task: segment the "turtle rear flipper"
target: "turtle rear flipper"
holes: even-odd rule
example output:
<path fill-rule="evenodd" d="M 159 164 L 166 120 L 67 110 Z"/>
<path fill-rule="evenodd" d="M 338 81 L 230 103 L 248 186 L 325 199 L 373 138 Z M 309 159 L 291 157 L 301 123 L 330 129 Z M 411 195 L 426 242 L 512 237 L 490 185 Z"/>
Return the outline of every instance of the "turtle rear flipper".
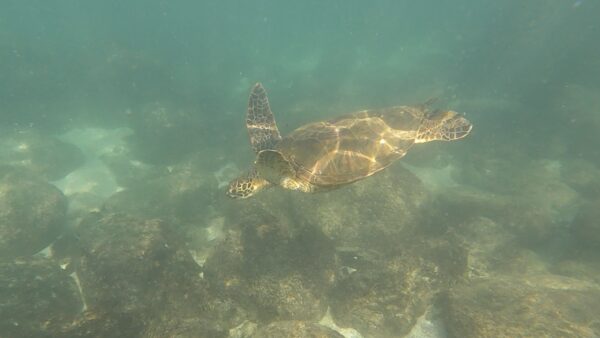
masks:
<path fill-rule="evenodd" d="M 272 112 L 269 103 L 266 91 L 260 83 L 256 83 L 251 92 L 249 98 L 246 119 L 246 124 L 253 150 L 258 154 L 261 150 L 274 149 L 275 144 L 281 140 L 281 136 L 279 132 Z"/>
<path fill-rule="evenodd" d="M 252 168 L 249 172 L 231 181 L 228 188 L 227 193 L 228 196 L 234 198 L 246 198 L 251 196 L 255 194 L 259 191 L 271 185 L 267 180 L 260 178 L 255 168 Z"/>

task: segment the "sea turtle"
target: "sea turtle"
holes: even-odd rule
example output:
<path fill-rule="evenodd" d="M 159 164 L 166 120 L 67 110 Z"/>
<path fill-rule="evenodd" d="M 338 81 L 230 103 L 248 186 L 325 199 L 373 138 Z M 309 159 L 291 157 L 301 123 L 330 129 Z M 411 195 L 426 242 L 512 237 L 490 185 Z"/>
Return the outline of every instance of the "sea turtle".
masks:
<path fill-rule="evenodd" d="M 439 140 L 449 141 L 463 138 L 468 135 L 473 125 L 463 116 L 453 111 L 446 110 L 428 111 L 426 105 L 416 106 L 398 106 L 380 109 L 365 110 L 341 116 L 328 121 L 311 123 L 300 127 L 282 139 L 272 114 L 265 89 L 259 82 L 251 89 L 246 118 L 246 124 L 252 147 L 257 156 L 253 166 L 247 173 L 230 182 L 227 195 L 234 198 L 247 198 L 268 186 L 277 185 L 287 189 L 311 192 L 330 190 L 360 180 L 378 172 L 406 154 L 413 144 Z"/>

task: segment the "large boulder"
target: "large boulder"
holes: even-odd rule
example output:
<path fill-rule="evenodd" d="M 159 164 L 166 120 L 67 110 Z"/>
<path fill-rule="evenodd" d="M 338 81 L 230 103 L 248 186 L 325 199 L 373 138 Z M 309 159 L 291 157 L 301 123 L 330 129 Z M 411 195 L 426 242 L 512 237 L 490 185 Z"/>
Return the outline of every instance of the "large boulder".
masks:
<path fill-rule="evenodd" d="M 161 284 L 164 278 L 181 278 L 187 281 L 195 281 L 195 276 L 199 273 L 198 268 L 181 245 L 175 231 L 160 220 L 141 220 L 124 215 L 112 214 L 91 214 L 79 225 L 77 232 L 82 252 L 77 269 L 88 307 L 92 309 L 109 309 L 114 312 L 134 312 L 149 309 L 163 297 L 165 291 L 174 291 L 177 289 L 162 288 L 170 285 Z"/>
<path fill-rule="evenodd" d="M 83 303 L 76 282 L 52 260 L 41 257 L 32 257 L 8 261 L 0 261 L 0 314 L 0 331 L 3 337 L 50 337 L 59 336 L 77 320 L 83 308 Z"/>
<path fill-rule="evenodd" d="M 315 194 L 307 194 L 275 188 L 267 190 L 252 199 L 228 202 L 225 227 L 230 229 L 227 238 L 207 261 L 205 273 L 212 286 L 239 299 L 241 304 L 259 304 L 255 312 L 263 315 L 259 323 L 284 320 L 300 320 L 315 321 L 325 313 L 326 307 L 330 306 L 334 323 L 342 327 L 353 328 L 366 335 L 381 336 L 408 333 L 433 302 L 443 285 L 464 277 L 466 273 L 467 255 L 460 241 L 452 239 L 430 239 L 422 236 L 418 226 L 423 217 L 421 209 L 429 198 L 426 188 L 416 176 L 398 164 L 372 177 L 332 191 Z"/>
<path fill-rule="evenodd" d="M 433 304 L 439 292 L 459 280 L 465 277 L 467 264 L 466 253 L 459 243 L 451 243 L 445 240 L 430 240 L 413 236 L 398 244 L 397 252 L 380 252 L 376 248 L 369 250 L 352 250 L 348 248 L 337 251 L 341 267 L 336 279 L 336 283 L 329 296 L 333 321 L 341 327 L 352 328 L 369 337 L 393 337 L 402 336 L 410 332 L 420 319 Z"/>
<path fill-rule="evenodd" d="M 509 234 L 513 235 L 520 244 L 532 247 L 543 245 L 561 236 L 565 233 L 576 213 L 579 203 L 579 196 L 574 190 L 558 180 L 554 180 L 541 184 L 531 184 L 523 187 L 521 191 L 503 194 L 495 193 L 466 186 L 460 188 L 439 192 L 425 209 L 429 212 L 423 226 L 430 227 L 438 227 L 437 232 L 443 232 L 482 217 L 486 218 L 499 225 Z"/>
<path fill-rule="evenodd" d="M 54 186 L 36 177 L 18 171 L 12 168 L 2 167 L 0 171 L 0 256 L 4 258 L 32 255 L 43 249 L 53 242 L 62 233 L 66 220 L 67 200 L 61 192 Z"/>
<path fill-rule="evenodd" d="M 263 219 L 263 223 L 258 225 L 249 224 L 241 231 L 230 230 L 224 240 L 216 246 L 204 265 L 204 274 L 214 292 L 233 299 L 240 303 L 251 313 L 250 317 L 263 323 L 268 323 L 278 320 L 301 320 L 318 321 L 325 313 L 327 308 L 326 295 L 334 281 L 335 267 L 334 249 L 330 240 L 322 234 L 318 228 L 294 229 L 274 219 Z"/>
<path fill-rule="evenodd" d="M 228 224 L 254 224 L 261 223 L 255 219 L 266 213 L 296 227 L 315 226 L 339 246 L 358 246 L 371 247 L 375 245 L 382 247 L 394 247 L 397 240 L 413 230 L 419 215 L 419 208 L 428 197 L 427 192 L 419 179 L 409 171 L 400 165 L 396 165 L 372 177 L 335 190 L 313 194 L 308 194 L 276 188 L 269 189 L 250 199 L 228 202 L 226 209 Z"/>
<path fill-rule="evenodd" d="M 561 171 L 564 182 L 574 189 L 583 196 L 589 199 L 600 199 L 600 168 L 592 162 L 586 161 L 579 158 L 565 161 L 563 170 Z"/>
<path fill-rule="evenodd" d="M 137 110 L 129 110 L 127 114 L 129 121 L 129 126 L 136 132 L 130 139 L 137 156 L 145 162 L 155 164 L 169 164 L 178 162 L 202 146 L 201 141 L 210 141 L 202 138 L 207 134 L 208 130 L 202 120 L 203 115 L 191 110 L 184 110 L 169 102 L 163 101 L 159 102 L 151 102 Z M 200 133 L 199 129 L 206 129 Z"/>
<path fill-rule="evenodd" d="M 341 334 L 331 329 L 316 323 L 297 321 L 277 321 L 279 322 L 274 322 L 258 330 L 248 338 L 278 338 L 282 337 L 299 338 L 307 338 L 311 337 L 326 338 L 344 338 Z"/>
<path fill-rule="evenodd" d="M 327 236 L 345 245 L 393 247 L 397 239 L 401 238 L 412 231 L 416 223 L 419 213 L 419 208 L 428 197 L 426 189 L 418 178 L 399 163 L 374 176 L 330 192 L 312 195 L 307 195 L 294 199 L 292 207 L 295 211 L 295 217 L 305 223 L 318 225 Z"/>
<path fill-rule="evenodd" d="M 168 167 L 161 174 L 155 173 L 142 183 L 135 184 L 111 196 L 104 205 L 104 210 L 111 212 L 122 212 L 142 218 L 160 218 L 169 222 L 193 226 L 207 221 L 209 217 L 214 217 L 220 201 L 224 201 L 226 197 L 218 191 L 216 180 L 204 170 L 203 165 L 204 160 L 200 154 L 195 154 L 178 163 Z"/>
<path fill-rule="evenodd" d="M 80 251 L 76 269 L 87 306 L 87 316 L 73 332 L 74 336 L 83 330 L 99 332 L 99 335 L 117 332 L 133 336 L 139 335 L 146 331 L 157 333 L 161 336 L 178 333 L 184 324 L 194 328 L 209 323 L 205 328 L 208 336 L 217 337 L 243 320 L 243 314 L 237 315 L 239 307 L 217 299 L 208 294 L 206 282 L 202 279 L 201 270 L 189 253 L 178 229 L 158 219 L 148 220 L 120 214 L 96 213 L 87 217 L 76 229 Z"/>
<path fill-rule="evenodd" d="M 10 165 L 30 172 L 50 181 L 57 180 L 64 177 L 84 163 L 85 158 L 81 150 L 75 146 L 31 129 L 8 132 L 0 134 L 0 164 Z"/>
<path fill-rule="evenodd" d="M 583 205 L 579 211 L 571 226 L 572 233 L 579 249 L 583 248 L 590 249 L 599 253 L 600 253 L 600 200 L 596 200 Z"/>
<path fill-rule="evenodd" d="M 451 289 L 442 303 L 442 312 L 450 337 L 472 338 L 491 337 L 594 337 L 600 334 L 600 327 L 597 322 L 597 315 L 600 311 L 600 289 L 598 285 L 570 278 L 553 275 L 539 275 L 533 274 L 525 277 L 497 276 L 490 278 L 474 280 Z"/>

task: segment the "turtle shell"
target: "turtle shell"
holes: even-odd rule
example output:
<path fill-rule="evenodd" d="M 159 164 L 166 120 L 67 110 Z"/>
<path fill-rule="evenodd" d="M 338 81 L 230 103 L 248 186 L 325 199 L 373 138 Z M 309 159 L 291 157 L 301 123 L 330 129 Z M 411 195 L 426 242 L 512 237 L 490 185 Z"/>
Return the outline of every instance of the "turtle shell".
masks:
<path fill-rule="evenodd" d="M 343 185 L 367 177 L 387 167 L 394 161 L 404 156 L 410 147 L 414 144 L 417 133 L 426 112 L 422 108 L 405 106 L 400 106 L 375 110 L 366 110 L 342 116 L 332 120 L 308 124 L 297 129 L 278 143 L 277 149 L 291 164 L 295 170 L 297 178 L 321 187 Z"/>

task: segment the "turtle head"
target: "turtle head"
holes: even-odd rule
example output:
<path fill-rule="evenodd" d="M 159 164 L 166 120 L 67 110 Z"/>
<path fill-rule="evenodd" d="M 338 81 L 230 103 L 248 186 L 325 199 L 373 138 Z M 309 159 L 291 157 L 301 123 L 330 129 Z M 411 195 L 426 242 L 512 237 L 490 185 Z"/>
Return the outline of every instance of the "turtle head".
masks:
<path fill-rule="evenodd" d="M 437 140 L 451 141 L 463 138 L 469 134 L 472 128 L 472 123 L 462 115 L 456 112 L 448 110 L 449 111 L 437 111 L 424 119 L 417 133 L 415 143 L 422 143 Z"/>
<path fill-rule="evenodd" d="M 250 172 L 235 179 L 230 182 L 226 194 L 230 197 L 236 199 L 242 199 L 250 197 L 257 193 L 259 191 L 270 185 L 269 182 L 259 177 L 253 168 Z"/>

